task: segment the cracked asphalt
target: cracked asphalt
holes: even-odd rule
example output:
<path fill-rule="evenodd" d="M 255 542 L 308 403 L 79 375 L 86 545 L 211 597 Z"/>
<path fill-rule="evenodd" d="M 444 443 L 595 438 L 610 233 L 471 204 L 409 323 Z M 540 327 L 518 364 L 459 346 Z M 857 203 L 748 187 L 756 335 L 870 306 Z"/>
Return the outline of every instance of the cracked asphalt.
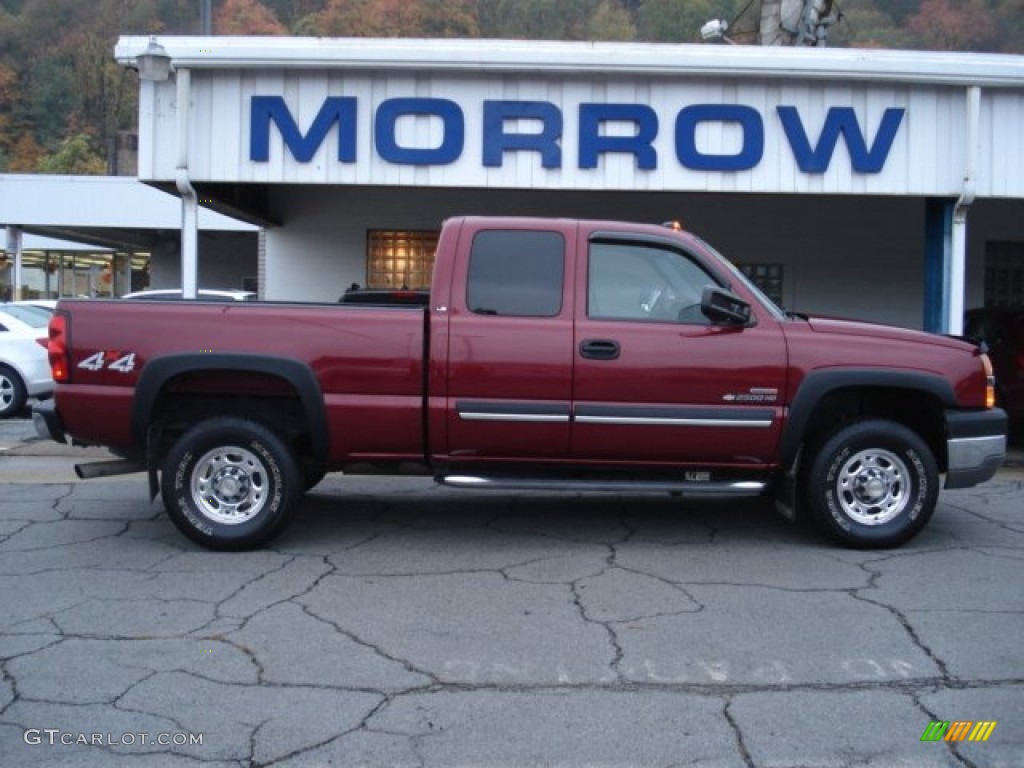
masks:
<path fill-rule="evenodd" d="M 450 491 L 419 480 L 329 478 L 308 495 L 290 529 L 265 551 L 224 554 L 201 550 L 175 531 L 159 502 L 149 504 L 142 475 L 84 482 L 74 480 L 69 465 L 91 454 L 33 440 L 27 420 L 0 423 L 0 766 L 698 766 L 702 768 L 762 766 L 1024 766 L 1024 470 L 1017 461 L 980 489 L 943 493 L 937 515 L 923 534 L 902 550 L 856 552 L 837 549 L 779 519 L 765 502 L 683 502 L 667 497 Z M 997 721 L 986 743 L 920 742 L 931 720 Z"/>

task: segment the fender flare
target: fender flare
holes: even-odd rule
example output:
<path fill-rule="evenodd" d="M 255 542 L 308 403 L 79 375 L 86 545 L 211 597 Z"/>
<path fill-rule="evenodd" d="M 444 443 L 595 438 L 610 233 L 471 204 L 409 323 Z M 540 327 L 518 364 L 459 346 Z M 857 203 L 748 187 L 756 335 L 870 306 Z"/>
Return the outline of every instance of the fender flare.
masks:
<path fill-rule="evenodd" d="M 953 388 L 947 380 L 939 375 L 920 372 L 868 369 L 831 369 L 811 372 L 802 381 L 791 402 L 789 414 L 784 427 L 780 442 L 780 466 L 784 468 L 792 467 L 796 459 L 807 427 L 815 409 L 824 397 L 837 390 L 856 388 L 881 388 L 900 389 L 925 393 L 935 397 L 948 408 L 956 407 L 957 403 Z"/>
<path fill-rule="evenodd" d="M 138 446 L 147 445 L 147 433 L 157 399 L 166 383 L 173 378 L 185 373 L 222 372 L 252 372 L 272 375 L 287 381 L 296 391 L 309 423 L 311 444 L 315 459 L 322 461 L 328 460 L 330 442 L 324 398 L 315 374 L 308 365 L 296 359 L 245 354 L 221 353 L 185 353 L 165 356 L 146 362 L 137 382 L 132 411 L 132 439 Z"/>

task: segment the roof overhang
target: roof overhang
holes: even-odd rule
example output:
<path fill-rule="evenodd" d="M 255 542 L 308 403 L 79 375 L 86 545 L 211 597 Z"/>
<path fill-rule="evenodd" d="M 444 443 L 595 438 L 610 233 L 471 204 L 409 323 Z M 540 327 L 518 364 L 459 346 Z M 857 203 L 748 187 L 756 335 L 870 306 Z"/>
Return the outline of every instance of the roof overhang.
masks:
<path fill-rule="evenodd" d="M 393 71 L 546 73 L 586 76 L 708 76 L 756 79 L 845 80 L 1024 88 L 1024 56 L 991 54 L 840 48 L 823 48 L 517 40 L 387 39 L 351 38 L 159 36 L 158 40 L 170 57 L 172 67 L 198 69 L 323 69 Z M 121 36 L 114 53 L 119 63 L 133 69 L 151 41 L 147 36 Z"/>
<path fill-rule="evenodd" d="M 157 239 L 167 233 L 179 233 L 181 225 L 181 203 L 177 197 L 128 177 L 73 176 L 10 174 L 0 176 L 0 225 L 17 226 L 27 232 L 118 249 L 149 249 Z M 199 214 L 199 230 L 208 233 L 255 233 L 259 227 L 200 207 Z"/>

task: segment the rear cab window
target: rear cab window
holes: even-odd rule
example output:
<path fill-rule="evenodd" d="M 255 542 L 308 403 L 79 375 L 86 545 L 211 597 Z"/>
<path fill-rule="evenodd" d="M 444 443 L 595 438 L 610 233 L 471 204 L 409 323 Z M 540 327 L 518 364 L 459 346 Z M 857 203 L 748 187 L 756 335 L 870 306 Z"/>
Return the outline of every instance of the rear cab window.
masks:
<path fill-rule="evenodd" d="M 469 259 L 466 300 L 468 309 L 475 314 L 520 317 L 556 317 L 562 310 L 565 274 L 565 240 L 561 233 L 550 231 L 512 230 L 486 230 L 477 233 L 474 237 Z"/>

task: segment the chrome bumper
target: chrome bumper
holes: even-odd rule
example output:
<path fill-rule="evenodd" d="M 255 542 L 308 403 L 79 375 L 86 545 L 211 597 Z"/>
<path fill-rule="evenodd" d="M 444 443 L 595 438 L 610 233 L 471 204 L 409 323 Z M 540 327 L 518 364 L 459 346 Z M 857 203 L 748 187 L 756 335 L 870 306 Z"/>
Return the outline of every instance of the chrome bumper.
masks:
<path fill-rule="evenodd" d="M 1007 416 L 1000 408 L 977 412 L 958 412 L 946 414 L 947 430 L 947 451 L 948 465 L 945 484 L 946 489 L 968 488 L 984 482 L 994 477 L 1006 457 L 1007 431 Z"/>

